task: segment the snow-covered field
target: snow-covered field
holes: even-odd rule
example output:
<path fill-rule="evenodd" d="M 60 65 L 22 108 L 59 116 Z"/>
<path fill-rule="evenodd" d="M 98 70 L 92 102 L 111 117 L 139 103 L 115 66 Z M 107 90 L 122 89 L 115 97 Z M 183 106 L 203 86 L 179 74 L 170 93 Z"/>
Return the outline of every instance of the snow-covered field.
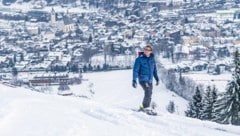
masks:
<path fill-rule="evenodd" d="M 194 72 L 184 73 L 183 76 L 188 77 L 194 80 L 196 83 L 201 84 L 206 86 L 208 85 L 212 86 L 215 85 L 219 92 L 225 92 L 227 87 L 228 82 L 232 80 L 232 75 L 230 73 L 226 73 L 219 75 L 214 75 L 206 74 L 206 71 L 202 71 L 204 72 Z"/>
<path fill-rule="evenodd" d="M 214 85 L 218 90 L 220 92 L 225 92 L 226 90 L 227 85 L 230 80 L 231 82 L 232 76 L 232 74 L 228 72 L 225 72 L 219 75 L 208 74 L 206 69 L 203 71 L 191 71 L 187 73 L 183 73 L 182 75 L 183 77 L 187 77 L 191 79 L 197 83 L 198 84 L 204 85 L 205 87 L 209 85 L 212 86 Z M 181 63 L 173 64 L 171 61 L 171 60 L 160 57 L 158 60 L 160 63 L 164 64 L 163 66 L 167 69 L 176 68 L 182 65 Z M 191 66 L 189 63 L 188 66 Z M 198 63 L 197 61 L 196 63 Z"/>
<path fill-rule="evenodd" d="M 228 125 L 220 125 L 215 123 L 187 118 L 183 116 L 183 112 L 186 108 L 187 102 L 173 93 L 166 90 L 163 84 L 161 84 L 157 87 L 154 88 L 153 99 L 158 105 L 158 111 L 161 116 L 149 116 L 145 114 L 131 111 L 132 108 L 136 109 L 140 104 L 143 96 L 143 92 L 139 85 L 137 89 L 131 88 L 131 70 L 124 71 L 120 71 L 95 73 L 84 74 L 84 78 L 87 78 L 94 83 L 95 96 L 91 99 L 87 99 L 69 96 L 69 97 L 39 93 L 27 90 L 23 88 L 11 88 L 0 84 L 0 136 L 84 136 L 156 136 L 239 136 L 240 132 L 239 127 Z M 178 108 L 177 112 L 174 114 L 167 113 L 166 106 L 170 100 L 173 100 Z"/>

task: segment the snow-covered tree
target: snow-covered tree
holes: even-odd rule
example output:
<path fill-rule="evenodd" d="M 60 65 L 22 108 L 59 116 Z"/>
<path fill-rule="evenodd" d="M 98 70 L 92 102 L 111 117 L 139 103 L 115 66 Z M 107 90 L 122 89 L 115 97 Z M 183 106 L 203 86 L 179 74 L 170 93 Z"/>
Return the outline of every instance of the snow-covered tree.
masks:
<path fill-rule="evenodd" d="M 189 110 L 185 111 L 185 115 L 188 117 L 194 117 L 194 110 L 193 112 L 194 107 L 192 102 L 190 102 L 188 108 L 188 109 Z"/>
<path fill-rule="evenodd" d="M 239 125 L 240 125 L 240 64 L 239 51 L 237 50 L 234 55 L 234 59 L 235 69 L 232 75 L 232 81 L 229 82 L 227 86 L 226 91 L 221 98 L 222 99 L 219 99 L 217 103 L 216 110 L 218 113 L 216 118 L 215 121 L 222 123 L 228 124 Z"/>
<path fill-rule="evenodd" d="M 218 96 L 217 89 L 214 85 L 212 89 L 212 95 L 213 101 L 212 101 L 214 105 L 216 103 Z"/>
<path fill-rule="evenodd" d="M 170 101 L 167 107 L 168 112 L 170 113 L 174 113 L 175 111 L 175 105 L 174 101 Z"/>
<path fill-rule="evenodd" d="M 217 91 L 215 87 L 211 88 L 212 87 L 208 86 L 204 94 L 203 103 L 202 118 L 204 120 L 212 120 L 214 117 L 214 104 L 216 103 L 217 95 Z"/>
<path fill-rule="evenodd" d="M 198 86 L 196 88 L 195 94 L 193 95 L 193 99 L 189 104 L 188 110 L 185 113 L 187 117 L 189 117 L 201 119 L 202 112 L 203 106 L 202 99 L 202 95 L 200 90 Z"/>
<path fill-rule="evenodd" d="M 212 100 L 213 104 L 213 105 L 212 109 L 213 107 L 212 112 L 212 117 L 211 121 L 214 121 L 216 119 L 217 115 L 216 106 L 217 108 L 217 102 L 220 95 L 220 93 L 217 93 L 217 90 L 215 86 L 213 86 L 212 91 L 212 96 L 213 102 Z"/>

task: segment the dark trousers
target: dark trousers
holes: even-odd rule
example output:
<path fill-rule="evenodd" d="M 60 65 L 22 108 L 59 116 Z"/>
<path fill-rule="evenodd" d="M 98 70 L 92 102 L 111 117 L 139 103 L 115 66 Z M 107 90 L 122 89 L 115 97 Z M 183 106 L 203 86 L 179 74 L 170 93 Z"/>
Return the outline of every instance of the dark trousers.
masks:
<path fill-rule="evenodd" d="M 140 84 L 142 87 L 144 91 L 144 98 L 142 103 L 144 108 L 150 107 L 151 99 L 152 95 L 152 91 L 153 87 L 152 83 L 147 82 L 145 81 L 141 81 Z"/>

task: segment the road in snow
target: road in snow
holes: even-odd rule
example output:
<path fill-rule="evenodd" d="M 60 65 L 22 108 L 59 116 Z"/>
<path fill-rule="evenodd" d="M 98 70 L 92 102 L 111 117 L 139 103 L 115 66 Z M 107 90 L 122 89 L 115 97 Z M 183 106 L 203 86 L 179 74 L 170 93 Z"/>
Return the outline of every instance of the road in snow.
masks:
<path fill-rule="evenodd" d="M 131 86 L 131 73 L 130 69 L 125 71 L 121 71 L 107 72 L 84 74 L 84 77 L 87 78 L 94 83 L 94 87 L 96 94 L 92 100 L 75 97 L 67 97 L 45 94 L 34 92 L 21 88 L 13 88 L 2 85 L 0 85 L 0 136 L 84 136 L 167 136 L 239 136 L 240 132 L 239 127 L 228 125 L 221 125 L 211 122 L 203 121 L 187 118 L 182 115 L 186 107 L 187 102 L 174 94 L 165 89 L 163 85 L 154 88 L 153 99 L 158 105 L 158 109 L 160 116 L 155 117 L 131 111 L 130 108 L 137 108 L 141 102 L 143 94 L 143 92 L 140 87 L 134 90 Z M 181 115 L 167 113 L 165 109 L 168 102 L 168 100 L 174 100 L 178 108 L 178 113 Z M 73 89 L 79 89 L 75 87 L 70 87 Z"/>

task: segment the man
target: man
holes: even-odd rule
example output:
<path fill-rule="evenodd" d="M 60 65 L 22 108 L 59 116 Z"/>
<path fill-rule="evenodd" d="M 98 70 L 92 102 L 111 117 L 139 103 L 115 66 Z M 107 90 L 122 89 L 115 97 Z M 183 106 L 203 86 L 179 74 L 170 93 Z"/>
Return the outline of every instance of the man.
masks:
<path fill-rule="evenodd" d="M 152 95 L 153 83 L 153 77 L 154 77 L 156 81 L 156 85 L 160 84 L 159 83 L 159 80 L 157 72 L 156 61 L 155 63 L 154 55 L 152 52 L 153 49 L 151 45 L 146 45 L 144 48 L 144 52 L 140 52 L 138 58 L 136 58 L 133 70 L 133 78 L 132 85 L 135 89 L 137 86 L 137 77 L 139 81 L 139 82 L 143 89 L 145 93 L 144 94 L 144 98 L 142 104 L 142 106 L 140 106 L 140 110 L 143 109 L 150 107 L 151 99 Z"/>

